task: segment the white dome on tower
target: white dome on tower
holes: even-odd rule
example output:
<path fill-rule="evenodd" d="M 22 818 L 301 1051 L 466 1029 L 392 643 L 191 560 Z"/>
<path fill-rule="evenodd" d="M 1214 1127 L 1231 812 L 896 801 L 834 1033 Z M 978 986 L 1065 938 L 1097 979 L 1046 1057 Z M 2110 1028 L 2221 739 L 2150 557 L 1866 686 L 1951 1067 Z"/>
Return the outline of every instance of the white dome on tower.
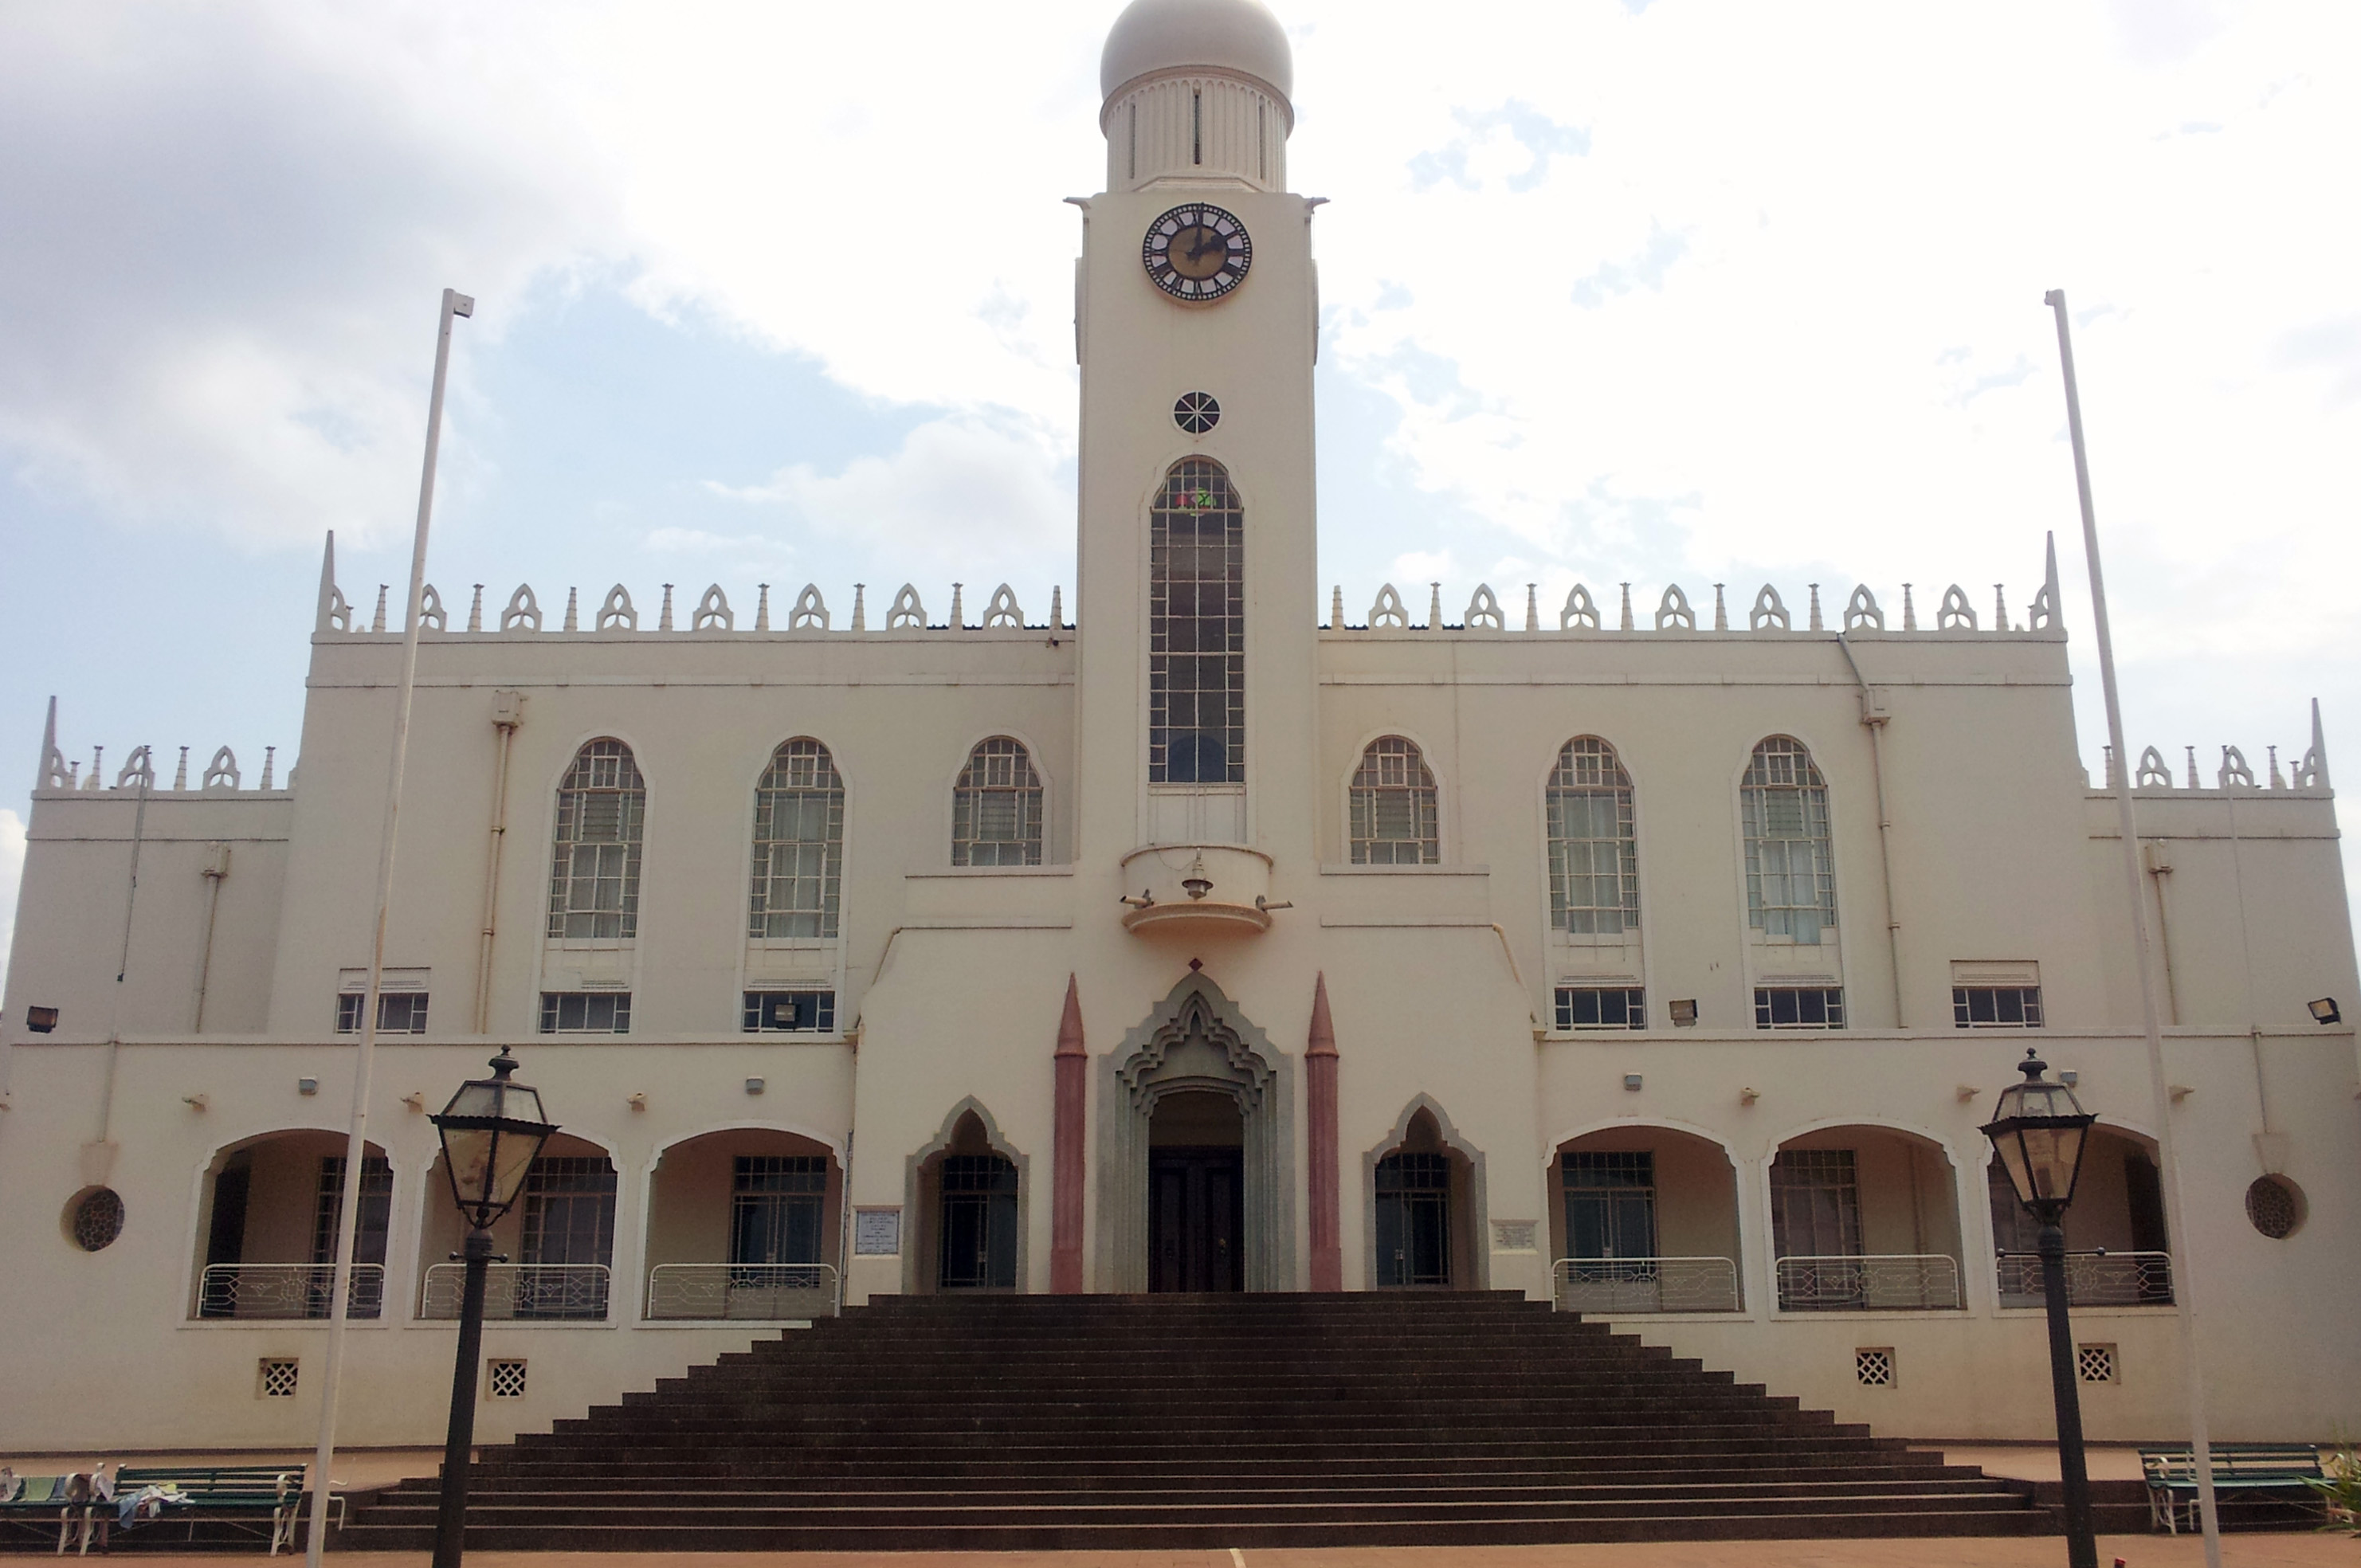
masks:
<path fill-rule="evenodd" d="M 1258 0 L 1133 0 L 1111 28 L 1102 57 L 1102 92 L 1110 101 L 1127 85 L 1147 77 L 1173 71 L 1209 71 L 1247 77 L 1273 90 L 1282 102 L 1291 96 L 1291 50 L 1279 20 Z"/>

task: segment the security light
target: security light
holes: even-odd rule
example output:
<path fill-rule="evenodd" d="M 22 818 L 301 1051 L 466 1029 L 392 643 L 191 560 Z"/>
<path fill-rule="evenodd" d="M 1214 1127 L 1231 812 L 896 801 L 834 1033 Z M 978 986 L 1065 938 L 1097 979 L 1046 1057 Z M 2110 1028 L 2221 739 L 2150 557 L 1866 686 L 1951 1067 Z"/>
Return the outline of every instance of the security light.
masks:
<path fill-rule="evenodd" d="M 2310 1012 L 2317 1023 L 2324 1025 L 2341 1023 L 2341 1015 L 2337 1003 L 2334 998 L 2322 998 L 2312 1002 L 2308 1004 Z M 49 1010 L 53 1020 L 55 1010 Z M 37 1013 L 44 1010 L 35 1009 Z"/>

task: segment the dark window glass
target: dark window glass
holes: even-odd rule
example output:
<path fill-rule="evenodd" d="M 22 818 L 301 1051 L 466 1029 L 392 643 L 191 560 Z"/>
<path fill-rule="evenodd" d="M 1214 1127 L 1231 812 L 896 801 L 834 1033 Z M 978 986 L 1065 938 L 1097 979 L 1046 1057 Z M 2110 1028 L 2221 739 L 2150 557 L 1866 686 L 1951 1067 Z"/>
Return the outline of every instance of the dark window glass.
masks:
<path fill-rule="evenodd" d="M 1573 1152 L 1562 1157 L 1567 1255 L 1576 1259 L 1643 1258 L 1656 1255 L 1653 1153 L 1646 1151 Z"/>
<path fill-rule="evenodd" d="M 618 1034 L 629 1033 L 631 1025 L 631 992 L 544 992 L 542 996 L 540 1032 L 546 1034 L 584 1033 Z"/>
<path fill-rule="evenodd" d="M 1149 634 L 1149 779 L 1154 784 L 1243 783 L 1243 518 L 1224 468 L 1209 459 L 1191 458 L 1173 466 L 1151 510 Z"/>
<path fill-rule="evenodd" d="M 2039 987 L 1955 986 L 1952 996 L 1957 1027 L 2042 1027 L 2043 1022 Z"/>
<path fill-rule="evenodd" d="M 815 1264 L 821 1260 L 823 1206 L 828 1181 L 828 1160 L 819 1157 L 735 1157 L 731 1220 L 731 1264 L 741 1265 Z"/>
<path fill-rule="evenodd" d="M 1845 1026 L 1842 989 L 1839 988 L 1759 987 L 1754 992 L 1756 1021 L 1758 1029 L 1839 1029 Z"/>
<path fill-rule="evenodd" d="M 940 1209 L 939 1282 L 943 1289 L 993 1288 L 1010 1289 L 1016 1287 L 1018 1178 L 1014 1163 L 997 1155 L 946 1156 L 939 1161 Z"/>
<path fill-rule="evenodd" d="M 1451 1176 L 1448 1155 L 1404 1152 L 1380 1158 L 1375 1172 L 1378 1283 L 1381 1286 L 1447 1286 L 1451 1283 L 1450 1207 Z"/>
<path fill-rule="evenodd" d="M 1555 992 L 1555 1026 L 1560 1030 L 1596 1028 L 1643 1028 L 1645 1025 L 1644 992 L 1639 989 L 1577 987 L 1558 987 Z"/>
<path fill-rule="evenodd" d="M 378 1029 L 379 1034 L 421 1034 L 425 1033 L 429 994 L 416 992 L 398 992 L 380 991 Z M 337 997 L 336 1032 L 343 1034 L 358 1033 L 366 993 L 344 992 Z"/>
<path fill-rule="evenodd" d="M 835 1026 L 835 996 L 831 991 L 806 991 L 798 992 L 744 992 L 741 1022 L 744 1032 L 832 1032 Z"/>

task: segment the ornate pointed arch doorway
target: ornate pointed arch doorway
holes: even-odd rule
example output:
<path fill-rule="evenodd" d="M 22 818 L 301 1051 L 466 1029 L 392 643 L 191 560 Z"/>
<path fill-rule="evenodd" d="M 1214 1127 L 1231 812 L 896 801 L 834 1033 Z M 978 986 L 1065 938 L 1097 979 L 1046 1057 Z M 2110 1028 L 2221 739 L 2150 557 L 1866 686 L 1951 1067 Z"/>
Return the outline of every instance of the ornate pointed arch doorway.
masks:
<path fill-rule="evenodd" d="M 1292 1079 L 1287 1060 L 1208 977 L 1187 977 L 1126 1038 L 1103 1084 L 1104 1163 L 1100 1172 L 1102 1288 L 1121 1294 L 1162 1289 L 1292 1290 L 1299 1288 L 1293 1219 Z"/>

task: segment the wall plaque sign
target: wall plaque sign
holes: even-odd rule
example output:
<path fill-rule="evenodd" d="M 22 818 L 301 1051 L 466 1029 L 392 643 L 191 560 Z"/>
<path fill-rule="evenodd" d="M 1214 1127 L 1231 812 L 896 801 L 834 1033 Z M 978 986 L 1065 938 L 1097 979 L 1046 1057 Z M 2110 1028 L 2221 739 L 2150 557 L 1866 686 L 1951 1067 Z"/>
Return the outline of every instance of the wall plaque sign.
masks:
<path fill-rule="evenodd" d="M 901 1208 L 896 1207 L 860 1208 L 855 1210 L 854 1255 L 897 1255 L 900 1250 Z"/>

